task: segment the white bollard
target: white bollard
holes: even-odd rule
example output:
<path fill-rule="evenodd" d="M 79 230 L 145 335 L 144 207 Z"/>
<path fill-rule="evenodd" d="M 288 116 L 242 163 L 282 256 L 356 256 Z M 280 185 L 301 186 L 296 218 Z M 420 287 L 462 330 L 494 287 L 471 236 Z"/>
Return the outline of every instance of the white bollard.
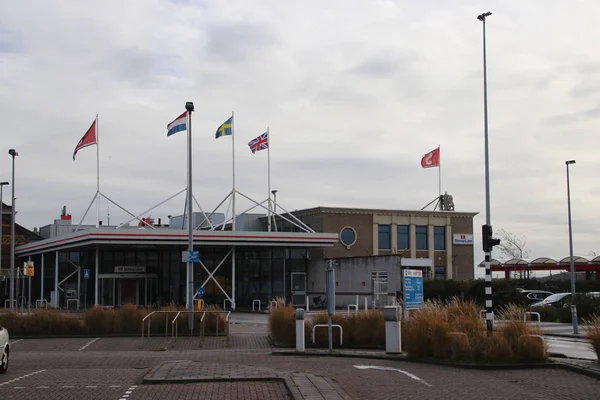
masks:
<path fill-rule="evenodd" d="M 309 297 L 307 294 L 306 299 L 306 312 L 309 312 Z"/>
<path fill-rule="evenodd" d="M 386 341 L 386 354 L 397 354 L 401 353 L 401 325 L 402 307 L 396 306 L 385 306 L 384 309 L 385 333 Z"/>
<path fill-rule="evenodd" d="M 296 326 L 296 352 L 305 352 L 305 327 L 304 325 L 305 313 L 303 309 L 298 308 L 295 312 Z"/>
<path fill-rule="evenodd" d="M 364 302 L 364 308 L 366 312 L 368 309 L 368 301 L 367 297 L 365 297 Z"/>

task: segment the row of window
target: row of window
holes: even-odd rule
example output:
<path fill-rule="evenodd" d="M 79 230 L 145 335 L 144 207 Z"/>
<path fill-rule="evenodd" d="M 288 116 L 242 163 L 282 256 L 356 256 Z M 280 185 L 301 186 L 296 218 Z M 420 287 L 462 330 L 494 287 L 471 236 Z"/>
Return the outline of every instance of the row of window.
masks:
<path fill-rule="evenodd" d="M 410 249 L 410 232 L 409 225 L 397 225 L 397 242 L 395 246 L 397 250 L 403 250 Z M 391 250 L 391 225 L 380 224 L 378 227 L 378 234 L 379 250 Z M 415 246 L 416 250 L 428 250 L 428 226 L 415 226 Z M 434 226 L 434 250 L 446 251 L 446 230 L 445 226 Z"/>

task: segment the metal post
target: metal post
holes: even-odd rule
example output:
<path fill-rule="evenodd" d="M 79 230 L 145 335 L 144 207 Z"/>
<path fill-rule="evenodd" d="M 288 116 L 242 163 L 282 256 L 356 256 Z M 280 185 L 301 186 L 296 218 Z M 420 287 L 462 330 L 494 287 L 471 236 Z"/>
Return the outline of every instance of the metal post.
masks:
<path fill-rule="evenodd" d="M 490 16 L 492 12 L 486 12 L 477 17 L 483 24 L 483 66 L 484 88 L 484 123 L 485 169 L 485 189 L 486 211 L 486 224 L 491 226 L 490 203 L 489 161 L 488 120 L 487 93 L 487 71 L 486 48 L 486 31 L 485 26 L 486 18 Z M 490 266 L 491 256 L 491 251 L 485 253 L 485 271 L 486 275 L 485 282 L 485 300 L 486 320 L 487 332 L 488 336 L 492 336 L 493 332 L 494 317 L 492 299 L 492 279 Z"/>
<path fill-rule="evenodd" d="M 277 231 L 276 214 L 276 196 L 278 191 L 276 190 L 272 190 L 271 192 L 273 195 L 273 213 L 272 215 L 275 231 Z"/>
<path fill-rule="evenodd" d="M 94 297 L 94 306 L 98 307 L 99 303 L 99 249 L 100 248 L 96 247 L 95 252 L 95 270 Z"/>
<path fill-rule="evenodd" d="M 570 160 L 565 162 L 566 166 L 567 182 L 568 217 L 569 246 L 570 258 L 570 268 L 571 290 L 571 296 L 572 300 L 571 307 L 571 311 L 573 330 L 573 334 L 578 334 L 578 327 L 576 302 L 575 281 L 576 278 L 573 254 L 572 225 L 571 218 L 570 184 L 569 171 L 569 164 L 575 164 L 575 160 Z"/>
<path fill-rule="evenodd" d="M 18 154 L 13 148 L 8 151 L 12 158 L 12 179 L 11 190 L 12 188 L 11 205 L 11 255 L 10 266 L 11 270 L 10 275 L 10 295 L 11 311 L 14 311 L 15 289 L 15 222 L 15 158 Z"/>
<path fill-rule="evenodd" d="M 58 308 L 59 304 L 59 292 L 58 288 L 59 276 L 59 253 L 57 250 L 55 253 L 55 286 L 54 284 L 55 292 L 55 307 Z"/>
<path fill-rule="evenodd" d="M 41 253 L 40 258 L 41 256 L 41 260 L 40 275 L 41 275 L 40 280 L 40 299 L 44 299 L 44 274 L 45 276 L 44 269 L 44 253 Z"/>
<path fill-rule="evenodd" d="M 188 113 L 187 120 L 188 146 L 188 169 L 187 208 L 187 212 L 188 216 L 187 220 L 188 224 L 188 250 L 191 256 L 193 249 L 193 225 L 192 218 L 193 214 L 192 189 L 192 125 L 191 116 L 194 109 L 193 102 L 186 102 L 185 107 Z M 187 263 L 187 299 L 188 319 L 188 326 L 191 331 L 193 331 L 194 322 L 193 307 L 193 286 L 194 282 L 193 267 L 193 263 L 189 261 Z"/>

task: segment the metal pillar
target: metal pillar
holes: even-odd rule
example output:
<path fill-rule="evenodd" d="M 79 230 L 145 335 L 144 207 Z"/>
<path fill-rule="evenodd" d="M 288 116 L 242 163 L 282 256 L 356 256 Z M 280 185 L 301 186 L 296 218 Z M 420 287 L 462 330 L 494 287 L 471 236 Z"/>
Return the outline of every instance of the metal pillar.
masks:
<path fill-rule="evenodd" d="M 59 292 L 58 288 L 59 276 L 59 251 L 55 251 L 55 282 L 54 286 L 55 296 L 55 300 L 54 304 L 55 308 L 59 308 Z"/>
<path fill-rule="evenodd" d="M 573 254 L 572 226 L 571 217 L 570 185 L 569 170 L 569 164 L 575 164 L 575 160 L 565 161 L 566 166 L 567 180 L 567 189 L 568 211 L 568 224 L 569 240 L 570 262 L 571 298 L 572 300 L 571 307 L 571 311 L 573 330 L 573 334 L 578 334 L 578 325 L 577 316 L 575 284 L 576 277 L 575 270 Z"/>

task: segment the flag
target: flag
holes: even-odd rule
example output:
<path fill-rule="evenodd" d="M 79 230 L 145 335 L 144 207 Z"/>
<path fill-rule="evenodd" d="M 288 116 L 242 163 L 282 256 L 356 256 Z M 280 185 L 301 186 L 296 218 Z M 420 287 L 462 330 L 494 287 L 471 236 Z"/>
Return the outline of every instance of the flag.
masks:
<path fill-rule="evenodd" d="M 180 131 L 181 131 L 187 130 L 187 111 L 186 111 L 174 120 L 174 121 L 167 125 L 167 136 L 170 136 Z"/>
<path fill-rule="evenodd" d="M 90 127 L 81 139 L 77 145 L 74 151 L 73 156 L 73 160 L 75 160 L 75 157 L 78 151 L 83 148 L 92 145 L 97 144 L 96 123 L 96 118 Z"/>
<path fill-rule="evenodd" d="M 436 148 L 436 149 L 425 155 L 423 157 L 421 161 L 421 165 L 423 168 L 438 167 L 440 166 L 440 148 Z"/>
<path fill-rule="evenodd" d="M 223 136 L 232 135 L 232 122 L 233 116 L 232 116 L 219 127 L 216 132 L 215 137 L 216 138 L 222 137 Z"/>
<path fill-rule="evenodd" d="M 266 149 L 268 149 L 269 140 L 267 131 L 259 136 L 248 143 L 248 145 L 253 154 L 255 154 L 257 150 L 258 151 Z"/>

